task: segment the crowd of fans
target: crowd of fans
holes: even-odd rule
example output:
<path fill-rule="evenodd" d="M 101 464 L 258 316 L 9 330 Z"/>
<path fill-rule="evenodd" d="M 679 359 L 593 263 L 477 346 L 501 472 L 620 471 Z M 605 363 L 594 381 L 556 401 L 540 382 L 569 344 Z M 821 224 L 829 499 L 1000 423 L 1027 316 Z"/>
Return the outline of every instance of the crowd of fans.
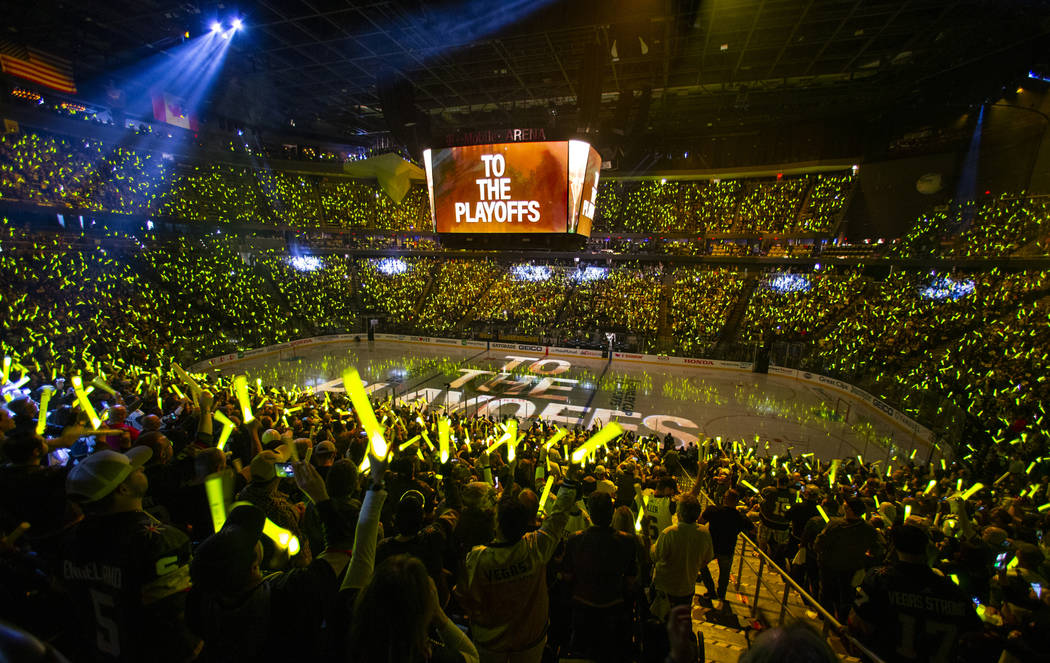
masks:
<path fill-rule="evenodd" d="M 844 209 L 854 178 L 853 173 L 746 180 L 678 181 L 656 180 L 604 182 L 599 185 L 595 231 L 656 234 L 671 233 L 693 233 L 753 235 L 773 232 L 796 234 L 828 234 L 833 231 Z"/>
<path fill-rule="evenodd" d="M 809 340 L 829 320 L 838 316 L 862 291 L 861 273 L 854 269 L 837 270 L 833 268 L 825 268 L 818 272 L 800 274 L 773 272 L 764 276 L 752 295 L 740 331 L 741 340 L 748 344 L 760 343 L 772 335 L 790 341 Z"/>
<path fill-rule="evenodd" d="M 234 224 L 247 227 L 262 226 L 422 231 L 432 228 L 426 189 L 418 183 L 396 204 L 373 182 L 281 172 L 261 165 L 256 168 L 219 162 L 195 163 L 94 139 L 83 139 L 36 131 L 0 136 L 0 199 L 51 207 L 160 217 L 195 224 Z M 603 181 L 600 185 L 596 231 L 636 233 L 733 233 L 750 235 L 768 232 L 828 234 L 837 222 L 853 180 L 851 173 L 780 178 L 776 179 L 672 182 L 662 181 Z"/>
<path fill-rule="evenodd" d="M 1011 256 L 1045 256 L 1047 252 L 1047 239 L 1050 234 L 1050 200 L 1044 197 L 1027 197 L 1024 192 L 983 197 L 978 201 L 961 204 L 950 202 L 922 215 L 903 237 L 890 249 L 890 255 L 895 257 L 914 258 L 938 255 L 972 258 L 995 258 Z"/>
<path fill-rule="evenodd" d="M 958 430 L 967 419 L 994 433 L 1007 421 L 1040 418 L 1038 408 L 1050 394 L 1043 370 L 1050 347 L 1047 319 L 1050 285 L 1046 271 L 1001 272 L 996 269 L 960 273 L 896 270 L 882 277 L 847 268 L 746 273 L 737 268 L 539 265 L 425 258 L 349 258 L 339 254 L 299 257 L 273 250 L 257 251 L 225 236 L 164 241 L 116 235 L 95 241 L 73 234 L 26 234 L 7 226 L 0 261 L 3 274 L 4 348 L 68 364 L 76 359 L 76 349 L 106 334 L 120 339 L 125 350 L 143 356 L 162 351 L 189 361 L 327 333 L 363 333 L 366 320 L 377 319 L 380 332 L 491 338 L 494 333 L 536 342 L 606 348 L 605 332 L 616 332 L 618 349 L 718 358 L 751 358 L 762 346 L 773 349 L 773 362 L 834 376 L 855 384 L 937 430 Z"/>
<path fill-rule="evenodd" d="M 961 410 L 943 413 L 963 418 L 968 411 L 990 428 L 1002 425 L 998 418 L 1028 417 L 1048 397 L 1047 384 L 1040 374 L 1049 341 L 1045 322 L 1048 288 L 1046 271 L 1023 271 L 1006 275 L 993 268 L 988 272 L 965 274 L 895 272 L 880 282 L 872 283 L 865 297 L 846 315 L 833 322 L 827 333 L 817 340 L 812 364 L 848 380 L 864 383 L 876 396 L 902 405 L 905 412 L 930 420 L 937 412 L 923 411 L 923 407 L 940 407 L 954 402 Z M 1013 346 L 1001 341 L 1022 341 Z"/>
<path fill-rule="evenodd" d="M 687 356 L 706 356 L 711 353 L 724 330 L 731 314 L 737 306 L 746 282 L 746 276 L 738 270 L 723 268 L 718 269 L 680 268 L 674 272 L 674 281 L 671 287 L 671 297 L 668 307 L 669 325 L 675 344 Z"/>
<path fill-rule="evenodd" d="M 664 286 L 664 273 L 660 267 L 636 267 L 625 266 L 609 271 L 605 278 L 582 282 L 577 285 L 568 297 L 559 326 L 567 333 L 585 330 L 595 330 L 624 333 L 643 336 L 655 341 L 660 325 L 660 303 Z"/>
<path fill-rule="evenodd" d="M 935 661 L 1040 660 L 1049 644 L 1046 548 L 1050 473 L 1045 440 L 1025 439 L 1026 430 L 982 448 L 982 462 L 932 463 L 901 450 L 884 460 L 816 457 L 799 449 L 773 457 L 759 440 L 679 440 L 626 433 L 591 451 L 577 452 L 600 426 L 560 430 L 550 422 L 511 420 L 372 395 L 390 457 L 376 457 L 361 408 L 340 392 L 302 393 L 249 382 L 245 407 L 228 377 L 184 374 L 158 355 L 124 355 L 120 338 L 105 333 L 62 369 L 19 353 L 5 367 L 6 406 L 0 408 L 1 615 L 74 660 L 535 661 L 569 655 L 601 661 L 697 661 L 690 607 L 730 614 L 736 598 L 729 593 L 739 533 L 746 534 L 843 624 L 847 649 L 862 645 L 888 661 Z M 764 648 L 812 648 L 809 660 L 838 660 L 826 643 L 804 623 L 763 635 L 741 661 L 759 660 Z"/>

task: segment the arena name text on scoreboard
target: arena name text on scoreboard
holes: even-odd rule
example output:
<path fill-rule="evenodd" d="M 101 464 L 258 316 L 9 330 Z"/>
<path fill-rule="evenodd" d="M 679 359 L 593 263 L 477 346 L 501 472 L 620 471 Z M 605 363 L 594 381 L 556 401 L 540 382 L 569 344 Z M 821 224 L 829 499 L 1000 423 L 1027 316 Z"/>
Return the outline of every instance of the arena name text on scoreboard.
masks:
<path fill-rule="evenodd" d="M 424 159 L 434 231 L 438 233 L 512 234 L 529 233 L 570 233 L 589 236 L 594 215 L 601 159 L 597 151 L 586 142 L 573 140 L 491 144 L 453 147 L 424 151 Z"/>

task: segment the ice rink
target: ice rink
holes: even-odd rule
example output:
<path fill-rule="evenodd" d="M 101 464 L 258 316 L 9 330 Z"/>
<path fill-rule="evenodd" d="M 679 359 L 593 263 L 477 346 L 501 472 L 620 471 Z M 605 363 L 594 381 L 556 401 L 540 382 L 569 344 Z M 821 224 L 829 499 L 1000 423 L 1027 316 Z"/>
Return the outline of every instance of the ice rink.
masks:
<path fill-rule="evenodd" d="M 430 406 L 468 414 L 515 415 L 522 419 L 541 418 L 569 426 L 614 420 L 643 434 L 671 434 L 681 443 L 720 437 L 724 444 L 737 440 L 769 447 L 771 454 L 814 452 L 824 460 L 862 454 L 867 462 L 908 454 L 917 448 L 916 460 L 924 461 L 930 453 L 927 444 L 877 410 L 839 390 L 791 378 L 735 370 L 634 363 L 613 359 L 549 356 L 524 351 L 420 346 L 388 341 L 311 345 L 233 361 L 211 370 L 227 375 L 241 373 L 276 385 L 342 392 L 342 372 L 349 366 L 354 366 L 379 397 L 395 396 L 406 401 L 425 400 Z"/>

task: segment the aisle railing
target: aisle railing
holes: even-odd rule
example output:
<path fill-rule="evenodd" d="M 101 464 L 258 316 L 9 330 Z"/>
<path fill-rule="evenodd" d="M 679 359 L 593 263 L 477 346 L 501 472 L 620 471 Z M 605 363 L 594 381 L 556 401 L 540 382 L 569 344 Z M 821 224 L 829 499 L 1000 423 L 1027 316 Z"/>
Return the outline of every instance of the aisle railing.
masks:
<path fill-rule="evenodd" d="M 758 601 L 761 595 L 763 583 L 763 575 L 767 568 L 780 577 L 784 586 L 783 592 L 779 599 L 779 613 L 775 626 L 780 626 L 784 624 L 792 591 L 796 593 L 805 605 L 810 607 L 820 616 L 822 624 L 822 633 L 826 640 L 831 632 L 856 652 L 862 654 L 864 659 L 870 663 L 885 663 L 881 658 L 860 642 L 848 631 L 847 627 L 842 624 L 813 597 L 807 592 L 784 570 L 779 566 L 750 538 L 739 533 L 740 545 L 735 587 L 738 592 L 741 588 L 744 564 L 749 546 L 759 557 L 754 593 L 751 598 L 750 613 L 751 619 L 757 617 L 759 609 Z M 717 503 L 702 489 L 698 494 L 702 509 Z M 772 596 L 775 590 L 767 586 L 768 590 Z M 683 473 L 688 476 L 688 472 L 683 469 Z"/>

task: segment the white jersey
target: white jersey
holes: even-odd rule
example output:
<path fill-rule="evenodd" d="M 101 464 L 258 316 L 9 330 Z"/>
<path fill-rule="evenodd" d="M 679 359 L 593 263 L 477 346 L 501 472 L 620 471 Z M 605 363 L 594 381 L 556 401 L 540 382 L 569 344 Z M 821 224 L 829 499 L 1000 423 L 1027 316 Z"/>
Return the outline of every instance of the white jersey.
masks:
<path fill-rule="evenodd" d="M 673 498 L 669 497 L 659 497 L 649 496 L 645 506 L 645 512 L 651 519 L 649 527 L 651 540 L 655 541 L 664 530 L 674 524 L 674 517 L 672 513 L 671 508 Z"/>

